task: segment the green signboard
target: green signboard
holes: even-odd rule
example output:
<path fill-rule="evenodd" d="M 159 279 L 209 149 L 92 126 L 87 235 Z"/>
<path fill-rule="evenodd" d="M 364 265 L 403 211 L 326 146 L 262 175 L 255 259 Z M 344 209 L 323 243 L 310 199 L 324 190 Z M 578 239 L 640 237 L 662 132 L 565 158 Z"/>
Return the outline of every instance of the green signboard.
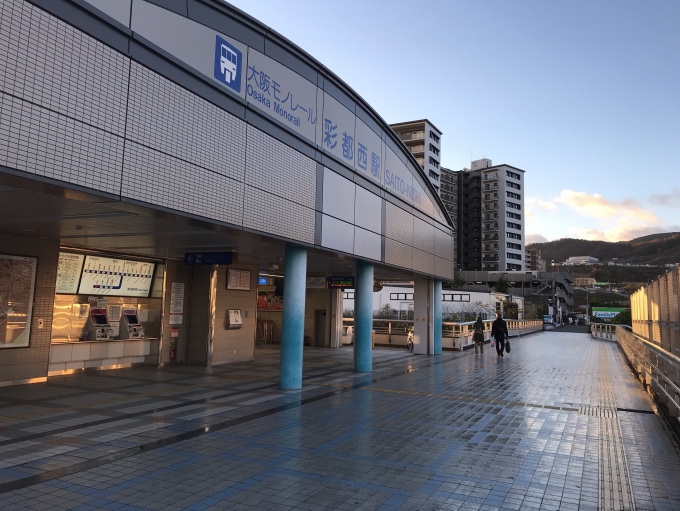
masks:
<path fill-rule="evenodd" d="M 592 315 L 601 319 L 612 319 L 622 312 L 626 310 L 625 308 L 598 307 L 592 307 Z"/>

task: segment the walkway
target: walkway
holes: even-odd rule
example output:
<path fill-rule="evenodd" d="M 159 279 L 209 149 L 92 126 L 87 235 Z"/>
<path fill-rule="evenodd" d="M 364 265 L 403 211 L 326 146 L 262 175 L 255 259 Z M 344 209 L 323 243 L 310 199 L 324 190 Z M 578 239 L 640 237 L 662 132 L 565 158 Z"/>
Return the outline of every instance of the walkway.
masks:
<path fill-rule="evenodd" d="M 269 349 L 252 362 L 220 367 L 208 372 L 200 368 L 183 367 L 159 371 L 141 368 L 51 378 L 48 383 L 0 389 L 0 510 L 65 509 L 256 510 L 321 509 L 360 510 L 513 509 L 680 509 L 680 459 L 662 419 L 654 414 L 651 401 L 631 375 L 613 343 L 591 340 L 586 334 L 545 332 L 512 341 L 512 352 L 500 360 L 488 346 L 485 356 L 450 351 L 435 359 L 410 355 L 395 349 L 375 349 L 372 376 L 351 373 L 352 350 L 306 350 L 304 389 L 296 392 L 280 392 L 276 386 L 278 352 Z"/>

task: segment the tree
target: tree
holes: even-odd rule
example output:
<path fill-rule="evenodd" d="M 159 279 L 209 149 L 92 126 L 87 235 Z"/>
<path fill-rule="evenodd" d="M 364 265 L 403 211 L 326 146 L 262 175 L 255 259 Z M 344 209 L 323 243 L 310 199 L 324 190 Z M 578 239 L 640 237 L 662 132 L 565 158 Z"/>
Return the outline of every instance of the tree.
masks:
<path fill-rule="evenodd" d="M 454 270 L 454 278 L 452 282 L 453 289 L 458 289 L 464 286 L 465 284 L 465 280 L 460 276 L 460 272 L 458 270 Z"/>
<path fill-rule="evenodd" d="M 500 293 L 507 293 L 510 287 L 510 283 L 505 274 L 500 274 L 495 286 L 496 291 Z"/>
<path fill-rule="evenodd" d="M 632 317 L 630 308 L 625 310 L 616 315 L 612 320 L 613 324 L 625 325 L 632 326 Z"/>
<path fill-rule="evenodd" d="M 518 319 L 519 307 L 517 303 L 510 301 L 503 301 L 503 313 L 505 319 Z"/>
<path fill-rule="evenodd" d="M 377 319 L 395 319 L 397 311 L 391 308 L 389 304 L 386 304 L 378 310 L 373 312 L 373 317 Z"/>

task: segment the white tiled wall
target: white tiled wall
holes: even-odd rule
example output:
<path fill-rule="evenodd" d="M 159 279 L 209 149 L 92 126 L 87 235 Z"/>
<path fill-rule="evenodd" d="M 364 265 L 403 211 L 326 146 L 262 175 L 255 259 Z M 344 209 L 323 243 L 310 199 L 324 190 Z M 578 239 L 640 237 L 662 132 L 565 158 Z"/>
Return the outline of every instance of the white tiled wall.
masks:
<path fill-rule="evenodd" d="M 158 340 L 121 340 L 117 341 L 90 342 L 55 344 L 51 345 L 48 370 L 48 375 L 54 375 L 69 370 L 92 368 L 101 368 L 138 363 L 144 363 L 147 356 L 158 350 Z"/>
<path fill-rule="evenodd" d="M 215 173 L 198 166 L 148 148 L 127 140 L 126 145 L 121 194 L 126 197 L 180 211 L 237 225 L 242 224 L 243 196 L 243 183 Z"/>
<path fill-rule="evenodd" d="M 247 184 L 309 208 L 315 208 L 316 188 L 316 162 L 272 137 L 248 124 L 247 131 L 246 167 L 245 182 Z"/>
<path fill-rule="evenodd" d="M 246 123 L 236 117 L 137 63 L 132 62 L 128 119 L 126 138 L 216 173 L 241 181 L 244 177 L 246 138 Z"/>
<path fill-rule="evenodd" d="M 123 152 L 123 138 L 39 106 L 0 92 L 0 165 L 6 166 L 34 174 L 113 194 L 120 193 L 120 174 Z"/>
<path fill-rule="evenodd" d="M 73 119 L 121 136 L 124 134 L 129 68 L 129 59 L 104 44 L 29 3 L 22 0 L 3 0 L 0 5 L 0 90 Z"/>
<path fill-rule="evenodd" d="M 410 213 L 387 201 L 386 206 L 386 230 L 385 234 L 387 238 L 412 246 L 413 242 L 413 215 Z"/>
<path fill-rule="evenodd" d="M 386 237 L 385 242 L 385 262 L 389 264 L 393 264 L 404 268 L 411 269 L 413 268 L 413 248 L 409 245 L 404 244 Z"/>
<path fill-rule="evenodd" d="M 23 0 L 4 0 L 0 5 L 0 165 L 191 214 L 303 242 L 314 244 L 317 162 L 200 97 Z M 440 276 L 450 278 L 449 264 L 431 262 L 431 257 L 413 252 L 413 248 L 447 261 L 453 261 L 452 237 L 388 201 L 385 211 L 385 233 L 382 229 L 382 199 L 327 169 L 329 186 L 324 186 L 324 212 L 386 237 L 386 262 L 426 272 L 433 267 L 442 269 Z M 356 230 L 347 252 L 375 259 L 379 238 Z M 334 177 L 357 195 L 329 185 Z M 332 209 L 330 203 L 335 191 L 340 198 Z M 359 245 L 366 238 L 368 246 Z"/>
<path fill-rule="evenodd" d="M 314 210 L 287 200 L 279 196 L 250 186 L 245 186 L 243 227 L 273 234 L 279 236 L 310 243 L 314 243 L 315 214 Z"/>

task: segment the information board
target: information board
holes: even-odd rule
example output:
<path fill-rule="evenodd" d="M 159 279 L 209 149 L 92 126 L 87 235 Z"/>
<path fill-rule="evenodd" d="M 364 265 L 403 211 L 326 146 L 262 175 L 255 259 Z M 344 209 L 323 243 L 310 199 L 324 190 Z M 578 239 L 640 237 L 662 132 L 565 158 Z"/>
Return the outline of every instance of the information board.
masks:
<path fill-rule="evenodd" d="M 80 254 L 60 252 L 58 262 L 56 285 L 55 294 L 76 294 L 78 291 L 78 286 L 82 272 L 83 263 L 85 258 L 85 254 Z"/>
<path fill-rule="evenodd" d="M 250 290 L 251 272 L 246 270 L 241 270 L 229 269 L 228 272 L 227 284 L 226 288 L 232 290 Z"/>
<path fill-rule="evenodd" d="M 139 297 L 148 297 L 152 283 L 155 264 L 150 262 L 135 261 L 87 255 L 85 259 L 78 294 Z"/>
<path fill-rule="evenodd" d="M 6 255 L 0 255 L 0 348 L 21 347 L 29 347 L 31 319 L 37 264 L 37 258 Z"/>
<path fill-rule="evenodd" d="M 171 292 L 170 309 L 169 324 L 174 325 L 182 324 L 183 319 L 184 301 L 184 296 L 185 284 L 174 282 L 171 285 Z"/>

